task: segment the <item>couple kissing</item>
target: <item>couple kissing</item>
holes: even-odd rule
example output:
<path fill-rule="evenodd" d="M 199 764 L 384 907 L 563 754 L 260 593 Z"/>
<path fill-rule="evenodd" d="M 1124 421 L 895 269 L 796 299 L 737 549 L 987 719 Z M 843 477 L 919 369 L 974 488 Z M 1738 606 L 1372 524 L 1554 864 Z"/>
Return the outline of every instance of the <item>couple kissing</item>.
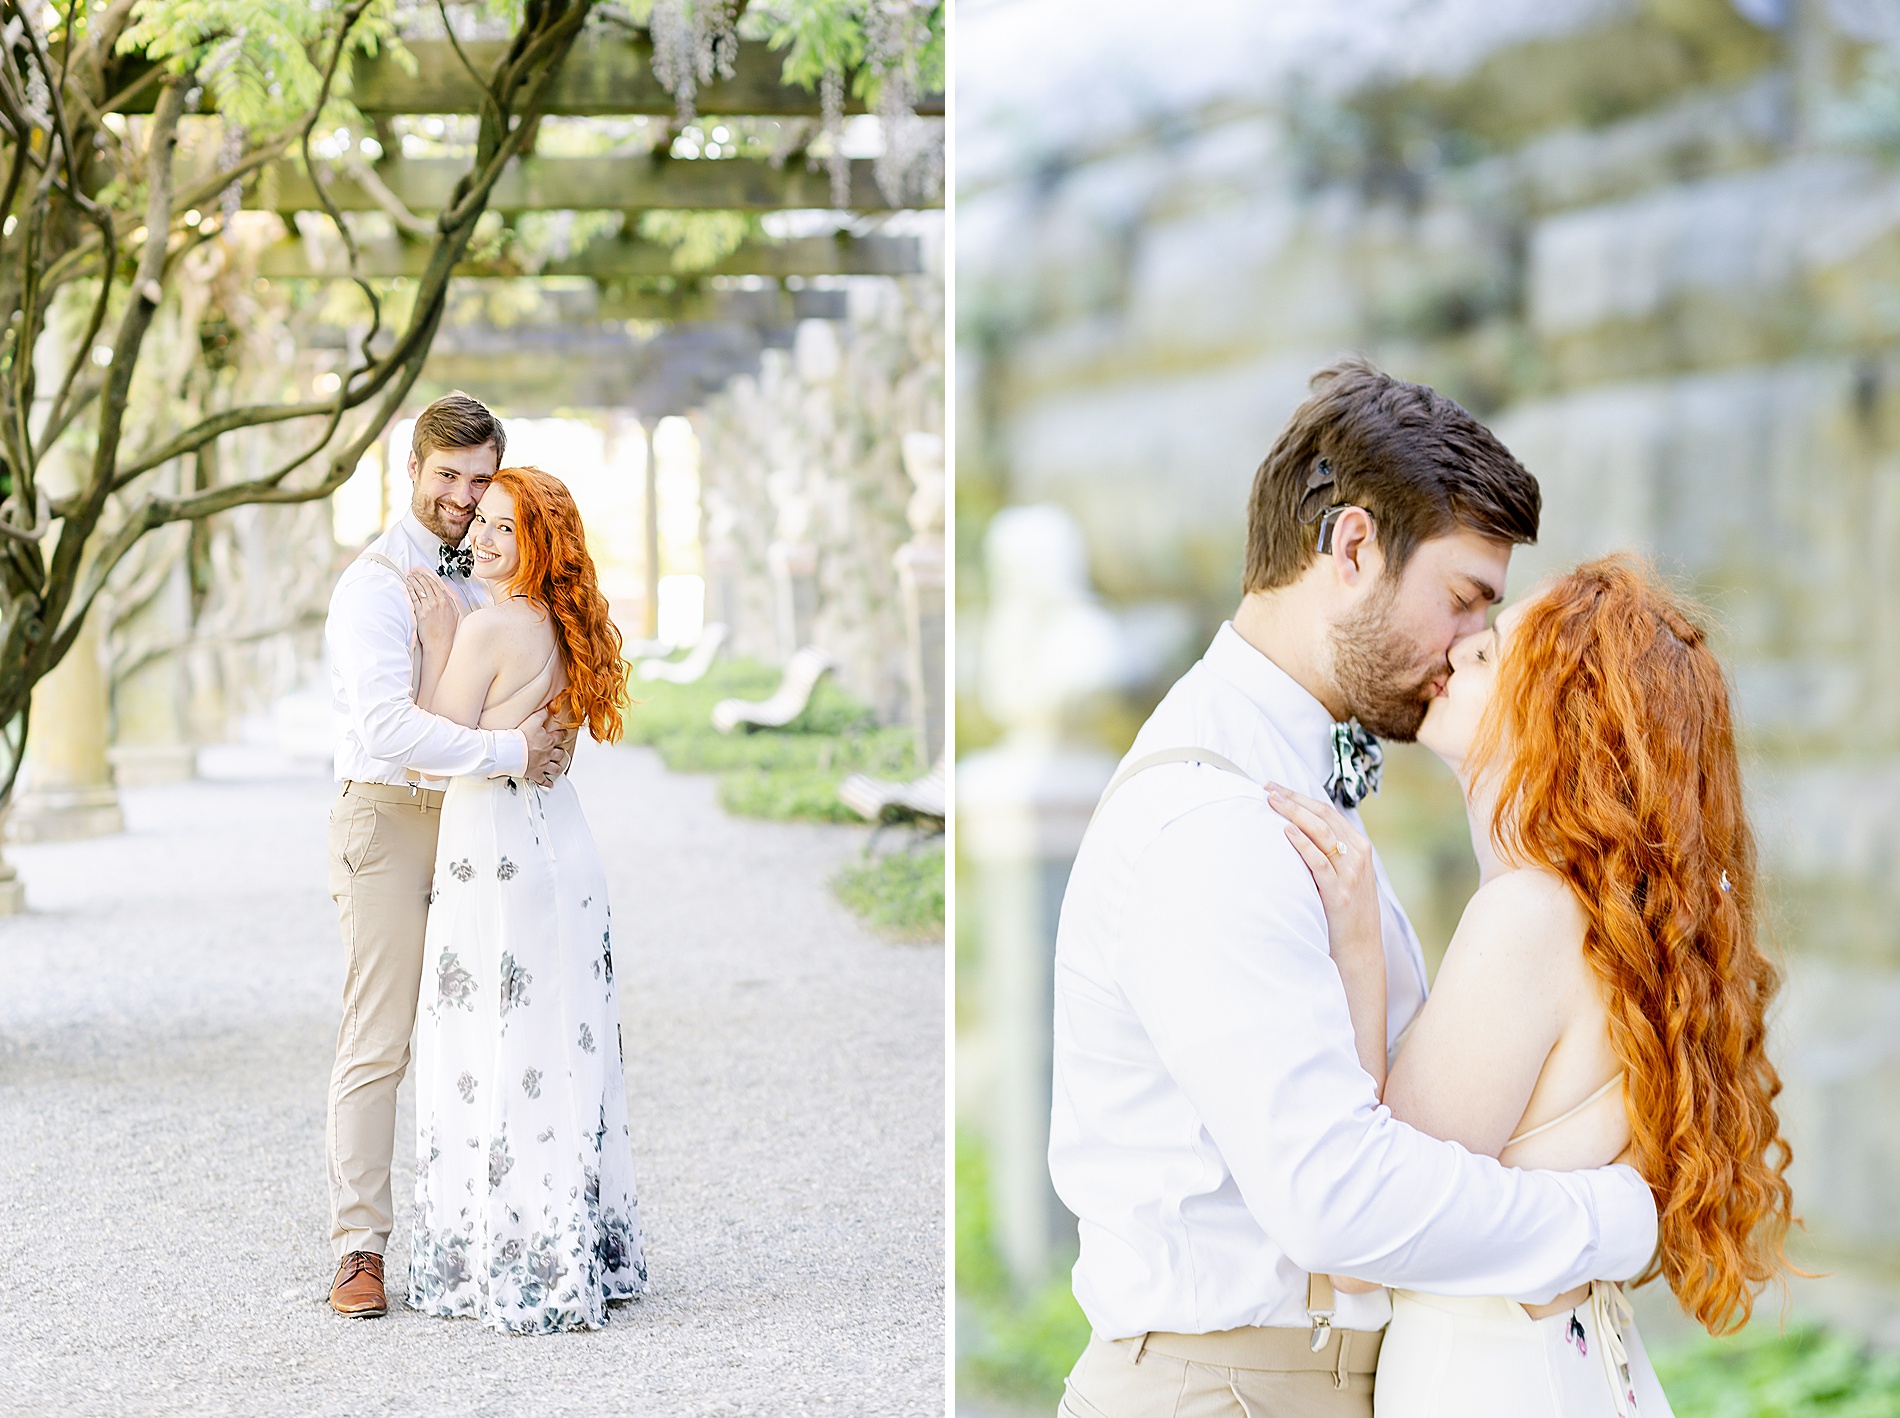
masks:
<path fill-rule="evenodd" d="M 1635 1328 L 1622 1282 L 1662 1276 L 1687 1312 L 1715 1333 L 1743 1323 L 1761 1286 L 1779 1273 L 1791 1202 L 1763 1018 L 1779 976 L 1757 945 L 1757 878 L 1725 677 L 1692 611 L 1638 561 L 1608 557 L 1546 580 L 1497 614 L 1513 549 L 1538 535 L 1538 483 L 1485 427 L 1445 396 L 1351 360 L 1321 373 L 1253 479 L 1242 605 L 1138 733 L 1083 842 L 1063 902 L 1056 949 L 1051 1175 L 1081 1234 L 1073 1287 L 1094 1335 L 1066 1383 L 1063 1417 L 1663 1418 L 1670 1410 Z M 1420 946 L 1355 811 L 1378 781 L 1381 739 L 1421 742 L 1453 769 L 1463 789 L 1481 877 L 1429 993 Z"/>

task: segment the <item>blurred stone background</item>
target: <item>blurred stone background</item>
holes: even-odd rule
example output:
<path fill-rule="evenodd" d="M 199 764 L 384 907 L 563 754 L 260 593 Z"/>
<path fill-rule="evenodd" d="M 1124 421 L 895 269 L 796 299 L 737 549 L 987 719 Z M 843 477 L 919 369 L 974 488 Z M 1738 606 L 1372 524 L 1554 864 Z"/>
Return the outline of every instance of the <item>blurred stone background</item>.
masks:
<path fill-rule="evenodd" d="M 1066 1238 L 1051 1196 L 1025 1191 L 1043 1001 L 1030 998 L 1074 836 L 986 827 L 983 785 L 998 753 L 1037 751 L 1097 788 L 1150 707 L 1238 602 L 1245 489 L 1312 372 L 1350 350 L 1449 393 L 1490 424 L 1543 484 L 1543 540 L 1514 559 L 1514 593 L 1544 572 L 1617 547 L 1645 550 L 1707 606 L 1738 697 L 1756 823 L 1789 982 L 1776 1023 L 1804 1264 L 1833 1278 L 1796 1284 L 1797 1307 L 1894 1346 L 1900 1339 L 1900 638 L 1900 5 L 1890 0 L 1300 0 L 1146 10 L 1021 0 L 970 7 L 958 37 L 958 745 L 979 800 L 961 799 L 958 1118 L 987 1151 L 987 1194 L 1005 1260 L 1020 1283 L 1061 1268 Z M 1036 504 L 1060 510 L 1085 539 L 1087 579 L 1066 594 L 1113 622 L 1111 665 L 1075 678 L 1056 730 L 1017 723 L 998 689 L 1023 661 L 991 592 L 1022 580 L 1010 564 L 1014 514 Z M 1476 879 L 1453 781 L 1420 750 L 1401 749 L 1368 821 L 1429 950 L 1440 952 Z M 1045 824 L 1074 818 L 1061 792 L 1013 810 Z M 1667 1329 L 1668 1295 L 1650 1288 L 1645 1321 Z"/>

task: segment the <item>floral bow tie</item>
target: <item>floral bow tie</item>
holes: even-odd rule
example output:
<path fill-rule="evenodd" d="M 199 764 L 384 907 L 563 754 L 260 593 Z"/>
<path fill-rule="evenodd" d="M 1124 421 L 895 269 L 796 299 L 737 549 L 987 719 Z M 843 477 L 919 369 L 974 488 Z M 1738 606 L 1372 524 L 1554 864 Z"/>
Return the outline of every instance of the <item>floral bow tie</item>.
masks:
<path fill-rule="evenodd" d="M 1350 810 L 1379 789 L 1383 756 L 1379 741 L 1355 718 L 1333 725 L 1332 743 L 1334 770 L 1326 785 L 1329 798 L 1342 809 Z"/>
<path fill-rule="evenodd" d="M 457 576 L 466 577 L 472 573 L 473 559 L 472 549 L 457 549 L 444 545 L 440 550 L 440 561 L 437 571 L 438 575 L 446 578 Z"/>

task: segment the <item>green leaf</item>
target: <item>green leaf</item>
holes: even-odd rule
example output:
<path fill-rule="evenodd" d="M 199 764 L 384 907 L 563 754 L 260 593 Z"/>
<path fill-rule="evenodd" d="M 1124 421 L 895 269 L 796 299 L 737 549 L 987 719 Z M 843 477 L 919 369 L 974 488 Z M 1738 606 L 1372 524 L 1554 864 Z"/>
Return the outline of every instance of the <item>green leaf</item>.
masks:
<path fill-rule="evenodd" d="M 678 273 L 687 274 L 707 270 L 735 252 L 750 239 L 763 239 L 764 233 L 759 219 L 754 214 L 728 211 L 676 211 L 655 209 L 641 214 L 637 230 L 643 238 L 673 248 L 672 266 Z"/>

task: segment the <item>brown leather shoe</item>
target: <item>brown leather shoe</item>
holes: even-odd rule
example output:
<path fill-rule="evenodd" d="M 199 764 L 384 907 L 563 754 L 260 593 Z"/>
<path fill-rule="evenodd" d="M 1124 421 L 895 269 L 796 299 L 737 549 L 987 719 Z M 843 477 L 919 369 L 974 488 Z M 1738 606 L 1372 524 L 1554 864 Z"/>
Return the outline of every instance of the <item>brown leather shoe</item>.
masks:
<path fill-rule="evenodd" d="M 382 1256 L 369 1251 L 353 1251 L 343 1257 L 335 1277 L 329 1299 L 330 1306 L 341 1315 L 360 1318 L 379 1317 L 386 1313 L 386 1302 Z"/>

